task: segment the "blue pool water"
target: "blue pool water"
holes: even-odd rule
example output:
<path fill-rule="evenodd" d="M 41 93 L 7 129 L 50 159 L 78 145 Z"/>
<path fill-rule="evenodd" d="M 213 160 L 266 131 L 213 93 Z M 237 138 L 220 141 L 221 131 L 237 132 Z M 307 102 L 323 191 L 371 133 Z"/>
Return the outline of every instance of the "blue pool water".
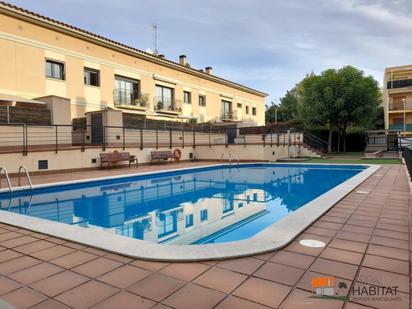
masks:
<path fill-rule="evenodd" d="M 365 169 L 364 166 L 261 164 L 246 164 L 238 167 L 220 166 L 160 173 L 149 175 L 82 183 L 15 192 L 12 197 L 5 193 L 0 195 L 0 206 L 2 210 L 64 223 L 164 244 L 194 244 L 227 242 L 249 238 L 300 207 Z"/>

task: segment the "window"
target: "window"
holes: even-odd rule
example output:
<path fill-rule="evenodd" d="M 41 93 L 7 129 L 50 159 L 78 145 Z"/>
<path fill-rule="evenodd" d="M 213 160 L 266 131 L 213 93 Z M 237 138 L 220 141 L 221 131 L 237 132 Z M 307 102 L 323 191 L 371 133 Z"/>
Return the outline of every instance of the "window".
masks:
<path fill-rule="evenodd" d="M 184 98 L 184 103 L 189 104 L 191 104 L 191 92 L 185 91 L 183 92 Z"/>
<path fill-rule="evenodd" d="M 204 95 L 199 95 L 199 106 L 206 106 L 206 96 Z"/>
<path fill-rule="evenodd" d="M 119 76 L 115 76 L 115 104 L 128 105 L 135 105 L 136 101 L 139 97 L 139 81 L 137 80 Z"/>
<path fill-rule="evenodd" d="M 227 119 L 231 119 L 232 115 L 232 102 L 223 100 L 221 101 L 222 109 L 222 118 Z"/>
<path fill-rule="evenodd" d="M 252 115 L 256 116 L 256 107 L 252 107 Z"/>
<path fill-rule="evenodd" d="M 249 114 L 249 106 L 246 106 L 245 110 L 246 114 Z"/>
<path fill-rule="evenodd" d="M 174 89 L 172 88 L 167 87 L 158 85 L 157 84 L 155 90 L 156 96 L 154 100 L 155 106 L 154 106 L 156 111 L 156 109 L 163 110 L 161 109 L 168 110 L 173 110 L 175 106 L 174 101 Z"/>
<path fill-rule="evenodd" d="M 206 221 L 208 218 L 208 213 L 207 209 L 203 209 L 205 210 L 201 210 L 200 213 L 200 218 L 201 222 Z"/>
<path fill-rule="evenodd" d="M 100 74 L 99 70 L 92 69 L 88 68 L 84 68 L 84 83 L 85 85 L 100 86 Z"/>
<path fill-rule="evenodd" d="M 242 108 L 242 104 L 241 103 L 237 103 L 237 108 Z"/>
<path fill-rule="evenodd" d="M 185 226 L 186 228 L 189 227 L 193 226 L 193 214 L 188 214 L 190 215 L 186 215 L 185 220 Z"/>
<path fill-rule="evenodd" d="M 63 80 L 65 79 L 64 64 L 65 63 L 58 62 L 51 60 L 46 60 L 46 68 L 45 66 L 46 73 L 46 77 L 58 79 Z"/>

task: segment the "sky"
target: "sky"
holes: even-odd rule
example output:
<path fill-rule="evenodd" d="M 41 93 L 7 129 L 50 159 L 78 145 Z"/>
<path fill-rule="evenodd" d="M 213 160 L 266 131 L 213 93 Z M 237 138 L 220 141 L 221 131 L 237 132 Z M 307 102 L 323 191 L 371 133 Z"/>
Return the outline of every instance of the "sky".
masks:
<path fill-rule="evenodd" d="M 382 84 L 384 67 L 412 64 L 412 0 L 227 0 L 116 0 L 8 0 L 8 2 L 143 50 L 154 47 L 152 26 L 155 22 L 158 26 L 157 50 L 169 59 L 177 61 L 180 54 L 187 55 L 189 64 L 196 69 L 213 66 L 213 74 L 270 94 L 265 103 L 275 102 L 310 72 L 319 73 L 326 69 L 352 65 L 375 77 Z"/>

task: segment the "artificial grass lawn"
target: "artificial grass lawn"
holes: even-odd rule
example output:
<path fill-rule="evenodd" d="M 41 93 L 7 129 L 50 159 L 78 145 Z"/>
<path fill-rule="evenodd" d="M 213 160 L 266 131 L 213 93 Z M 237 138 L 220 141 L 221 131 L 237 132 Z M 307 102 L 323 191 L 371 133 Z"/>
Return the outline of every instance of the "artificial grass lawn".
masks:
<path fill-rule="evenodd" d="M 388 158 L 366 159 L 348 159 L 340 158 L 342 159 L 315 158 L 311 158 L 308 160 L 304 162 L 311 163 L 335 163 L 356 164 L 401 164 L 401 159 L 397 158 Z"/>

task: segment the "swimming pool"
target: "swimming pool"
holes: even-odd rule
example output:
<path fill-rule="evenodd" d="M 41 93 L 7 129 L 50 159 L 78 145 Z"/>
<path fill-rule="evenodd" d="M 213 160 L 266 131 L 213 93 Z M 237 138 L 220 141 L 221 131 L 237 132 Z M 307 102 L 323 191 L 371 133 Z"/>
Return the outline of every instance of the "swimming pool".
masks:
<path fill-rule="evenodd" d="M 58 185 L 39 186 L 33 190 L 23 190 L 14 192 L 11 198 L 7 193 L 0 194 L 0 204 L 1 210 L 31 218 L 39 218 L 43 224 L 50 224 L 54 221 L 85 231 L 106 235 L 124 236 L 166 247 L 177 245 L 204 245 L 209 246 L 247 240 L 257 236 L 280 220 L 296 212 L 312 201 L 367 170 L 368 166 L 356 165 L 269 164 L 242 164 L 238 166 L 220 165 L 97 180 Z"/>

